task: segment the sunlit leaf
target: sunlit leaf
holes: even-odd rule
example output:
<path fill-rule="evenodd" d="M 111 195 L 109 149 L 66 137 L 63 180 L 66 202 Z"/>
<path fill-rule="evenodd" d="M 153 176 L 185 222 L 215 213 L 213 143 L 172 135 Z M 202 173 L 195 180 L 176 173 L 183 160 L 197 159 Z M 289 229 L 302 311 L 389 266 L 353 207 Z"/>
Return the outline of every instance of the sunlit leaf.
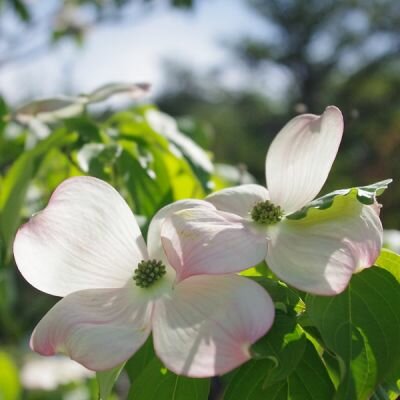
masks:
<path fill-rule="evenodd" d="M 323 210 L 331 207 L 337 198 L 343 197 L 346 199 L 358 199 L 362 204 L 369 205 L 373 204 L 376 196 L 378 196 L 384 192 L 392 181 L 390 178 L 367 186 L 338 190 L 321 197 L 314 200 L 298 211 L 288 216 L 289 219 L 300 219 L 306 217 L 310 211 Z"/>
<path fill-rule="evenodd" d="M 19 224 L 20 218 L 20 210 L 22 207 L 28 188 L 31 179 L 34 173 L 34 162 L 35 158 L 30 154 L 25 153 L 16 161 L 6 175 L 3 181 L 0 196 L 0 232 L 5 244 L 5 248 L 9 248 L 10 243 Z"/>
<path fill-rule="evenodd" d="M 17 368 L 15 364 L 8 354 L 4 352 L 0 352 L 0 400 L 18 400 L 20 397 L 21 388 L 20 385 Z"/>
<path fill-rule="evenodd" d="M 375 262 L 375 265 L 385 269 L 391 273 L 397 280 L 400 284 L 400 255 L 399 255 L 392 251 L 388 249 L 383 248 L 378 258 Z"/>
<path fill-rule="evenodd" d="M 33 149 L 22 154 L 13 164 L 2 181 L 0 196 L 0 233 L 4 241 L 7 255 L 9 255 L 11 243 L 21 218 L 21 211 L 30 182 L 37 170 L 45 154 L 54 146 L 58 146 L 71 139 L 66 135 L 64 131 L 58 131 L 41 142 Z"/>
<path fill-rule="evenodd" d="M 155 109 L 148 109 L 145 113 L 146 120 L 154 131 L 166 137 L 170 142 L 176 146 L 194 167 L 199 168 L 207 175 L 213 172 L 213 166 L 207 153 L 191 139 L 179 131 L 176 121 L 170 116 Z"/>

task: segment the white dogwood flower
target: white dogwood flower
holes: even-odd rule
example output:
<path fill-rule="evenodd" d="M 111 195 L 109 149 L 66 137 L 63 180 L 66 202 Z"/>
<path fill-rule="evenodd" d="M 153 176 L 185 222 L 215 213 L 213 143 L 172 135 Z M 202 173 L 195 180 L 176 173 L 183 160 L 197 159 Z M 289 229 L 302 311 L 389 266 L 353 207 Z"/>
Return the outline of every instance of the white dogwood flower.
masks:
<path fill-rule="evenodd" d="M 185 208 L 216 209 L 209 203 L 193 200 L 185 200 L 171 204 L 158 212 L 149 225 L 147 247 L 133 214 L 118 192 L 105 182 L 92 177 L 76 177 L 64 181 L 53 194 L 47 207 L 19 229 L 14 244 L 14 254 L 17 265 L 25 279 L 41 291 L 63 297 L 43 318 L 36 327 L 31 338 L 31 349 L 43 355 L 65 354 L 90 369 L 99 371 L 113 368 L 131 357 L 143 345 L 152 330 L 155 352 L 169 369 L 176 373 L 196 377 L 205 377 L 225 373 L 250 359 L 249 347 L 269 330 L 274 318 L 274 307 L 271 299 L 264 289 L 253 281 L 233 274 L 229 254 L 219 271 L 208 270 L 208 259 L 201 256 L 193 257 L 191 264 L 172 264 L 161 246 L 160 231 L 165 217 L 171 213 Z M 247 231 L 238 218 L 231 216 L 227 239 L 243 243 L 245 252 Z M 173 242 L 169 249 L 173 253 Z"/>
<path fill-rule="evenodd" d="M 352 196 L 336 196 L 329 208 L 324 209 L 310 208 L 302 218 L 295 218 L 296 212 L 309 205 L 322 188 L 336 155 L 343 134 L 343 119 L 339 108 L 330 105 L 321 116 L 306 114 L 298 116 L 285 125 L 272 142 L 266 158 L 266 174 L 267 188 L 254 184 L 248 184 L 222 190 L 208 196 L 206 200 L 217 208 L 204 211 L 199 209 L 185 210 L 176 213 L 167 220 L 162 233 L 165 249 L 178 247 L 182 250 L 179 255 L 182 264 L 189 262 L 188 254 L 195 252 L 208 253 L 222 242 L 231 243 L 225 247 L 229 257 L 242 266 L 250 264 L 250 256 L 258 258 L 254 264 L 265 259 L 271 270 L 282 280 L 299 289 L 316 294 L 331 295 L 339 293 L 345 289 L 353 273 L 373 264 L 379 253 L 382 245 L 382 226 L 379 220 L 379 204 L 365 205 Z M 214 228 L 223 220 L 233 219 L 232 215 L 242 219 L 242 224 L 248 224 L 248 238 L 243 240 L 247 247 L 244 252 L 242 246 L 226 237 L 228 230 L 220 232 Z M 219 269 L 218 259 L 209 259 L 216 262 L 208 267 Z M 226 255 L 219 252 L 219 256 L 223 261 Z"/>

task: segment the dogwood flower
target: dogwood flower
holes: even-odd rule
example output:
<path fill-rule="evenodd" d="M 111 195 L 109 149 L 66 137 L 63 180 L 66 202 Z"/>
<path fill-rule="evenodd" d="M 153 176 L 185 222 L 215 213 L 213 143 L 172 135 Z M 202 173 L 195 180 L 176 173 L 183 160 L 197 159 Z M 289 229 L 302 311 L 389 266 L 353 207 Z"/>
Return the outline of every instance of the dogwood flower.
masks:
<path fill-rule="evenodd" d="M 184 208 L 215 209 L 211 204 L 194 200 L 185 200 L 171 204 L 158 212 L 149 225 L 147 247 L 131 210 L 116 190 L 103 181 L 90 177 L 75 177 L 64 181 L 54 192 L 47 207 L 19 229 L 14 244 L 14 254 L 17 265 L 25 279 L 38 289 L 52 295 L 65 296 L 43 318 L 35 328 L 30 343 L 32 349 L 44 356 L 62 352 L 91 370 L 101 371 L 113 368 L 126 360 L 139 349 L 152 331 L 155 352 L 169 369 L 176 373 L 194 377 L 205 377 L 225 373 L 250 359 L 249 346 L 266 333 L 274 320 L 274 306 L 267 292 L 253 281 L 229 273 L 229 269 L 214 271 L 207 270 L 207 258 L 200 260 L 194 257 L 192 265 L 170 263 L 161 245 L 160 232 L 165 216 Z M 246 229 L 237 222 L 231 236 L 233 240 Z M 229 265 L 229 255 L 225 264 Z"/>
<path fill-rule="evenodd" d="M 185 258 L 188 248 L 206 250 L 213 247 L 214 238 L 210 232 L 222 215 L 233 214 L 247 222 L 249 236 L 256 235 L 257 239 L 247 240 L 248 249 L 244 253 L 241 247 L 227 249 L 231 257 L 236 257 L 238 264 L 249 265 L 249 250 L 259 257 L 258 262 L 265 260 L 272 271 L 281 279 L 291 285 L 305 291 L 322 295 L 331 295 L 339 293 L 345 289 L 353 273 L 372 265 L 379 253 L 382 243 L 382 226 L 380 221 L 378 204 L 364 205 L 355 198 L 345 195 L 336 197 L 330 207 L 325 209 L 310 208 L 304 218 L 295 218 L 296 212 L 308 206 L 321 189 L 328 175 L 337 152 L 343 134 L 343 119 L 339 108 L 329 106 L 321 116 L 306 114 L 297 116 L 284 126 L 270 146 L 266 160 L 266 172 L 267 188 L 254 184 L 248 184 L 222 190 L 208 196 L 206 200 L 219 210 L 181 210 L 167 220 L 162 233 L 164 244 L 167 251 L 172 242 L 182 250 L 181 258 Z"/>

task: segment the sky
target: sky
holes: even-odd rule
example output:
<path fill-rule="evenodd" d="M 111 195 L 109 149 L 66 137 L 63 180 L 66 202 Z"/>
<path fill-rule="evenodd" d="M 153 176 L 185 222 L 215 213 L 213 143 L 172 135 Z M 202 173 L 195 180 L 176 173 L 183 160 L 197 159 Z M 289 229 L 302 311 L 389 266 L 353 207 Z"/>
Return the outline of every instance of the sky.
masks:
<path fill-rule="evenodd" d="M 232 86 L 239 85 L 242 79 L 240 69 L 235 67 L 231 53 L 221 43 L 227 40 L 232 41 L 245 35 L 261 37 L 272 32 L 265 23 L 239 0 L 200 0 L 194 11 L 184 11 L 173 9 L 162 4 L 149 14 L 138 14 L 122 24 L 114 24 L 100 25 L 89 32 L 81 49 L 68 41 L 38 57 L 8 64 L 0 69 L 0 91 L 9 103 L 17 104 L 24 101 L 24 97 L 44 97 L 70 93 L 86 92 L 106 83 L 125 81 L 133 82 L 144 81 L 151 83 L 155 94 L 160 92 L 168 78 L 164 73 L 163 62 L 167 59 L 181 62 L 197 72 L 203 72 L 220 65 L 231 65 L 230 71 L 223 77 L 225 85 Z M 280 92 L 279 79 L 270 79 L 268 92 Z"/>

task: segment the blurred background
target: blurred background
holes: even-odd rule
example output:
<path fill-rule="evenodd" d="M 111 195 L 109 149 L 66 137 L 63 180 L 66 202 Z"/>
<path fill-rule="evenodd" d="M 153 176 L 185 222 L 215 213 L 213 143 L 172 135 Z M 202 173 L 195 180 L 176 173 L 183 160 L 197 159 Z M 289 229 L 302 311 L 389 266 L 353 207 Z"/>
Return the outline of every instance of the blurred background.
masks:
<path fill-rule="evenodd" d="M 77 94 L 114 81 L 144 81 L 152 84 L 151 99 L 163 110 L 176 117 L 190 116 L 200 124 L 208 125 L 206 137 L 193 138 L 211 150 L 216 161 L 243 164 L 260 182 L 264 182 L 264 159 L 269 142 L 287 120 L 300 112 L 321 113 L 328 104 L 339 105 L 345 116 L 346 126 L 344 139 L 326 189 L 366 184 L 389 177 L 396 178 L 399 174 L 400 158 L 395 156 L 399 152 L 400 96 L 400 3 L 394 0 L 313 0 L 306 2 L 294 0 L 147 0 L 64 0 L 0 0 L 0 93 L 11 108 L 35 98 L 63 94 Z M 399 199 L 400 191 L 394 187 L 385 196 L 383 217 L 387 227 L 397 228 L 400 217 Z"/>
<path fill-rule="evenodd" d="M 177 119 L 181 130 L 212 156 L 213 162 L 233 167 L 239 175 L 230 181 L 243 182 L 254 177 L 261 185 L 265 183 L 264 162 L 269 143 L 284 124 L 295 115 L 307 112 L 319 114 L 330 104 L 338 105 L 345 117 L 345 136 L 323 193 L 346 187 L 365 185 L 388 178 L 396 180 L 380 200 L 385 205 L 381 216 L 386 229 L 398 229 L 400 222 L 400 188 L 397 184 L 400 171 L 400 1 L 394 0 L 127 0 L 0 0 L 0 116 L 0 132 L 5 132 L 9 114 L 22 105 L 35 99 L 61 95 L 76 96 L 111 82 L 149 82 L 153 88 L 145 100 Z M 94 379 L 85 375 L 59 381 L 48 389 L 38 388 L 23 391 L 22 386 L 29 388 L 21 372 L 27 350 L 27 339 L 31 329 L 50 304 L 47 296 L 41 297 L 11 273 L 2 273 L 2 319 L 0 326 L 0 381 L 6 389 L 0 390 L 0 399 L 15 399 L 23 393 L 24 398 L 90 398 Z M 27 136 L 17 136 L 9 126 L 0 140 L 0 174 L 4 178 L 11 165 L 26 148 Z M 118 101 L 99 109 L 100 119 L 112 110 L 132 107 L 132 102 Z M 41 179 L 49 192 L 59 183 L 60 177 Z M 32 299 L 35 309 L 22 324 L 18 321 L 27 317 L 23 309 Z M 13 269 L 12 258 L 4 256 L 4 269 Z M 138 213 L 151 217 L 153 210 L 146 210 Z M 400 243 L 399 236 L 393 235 L 394 245 Z M 78 382 L 86 379 L 92 383 L 83 385 Z M 205 185 L 203 196 L 212 187 Z M 46 177 L 46 169 L 40 173 Z"/>

